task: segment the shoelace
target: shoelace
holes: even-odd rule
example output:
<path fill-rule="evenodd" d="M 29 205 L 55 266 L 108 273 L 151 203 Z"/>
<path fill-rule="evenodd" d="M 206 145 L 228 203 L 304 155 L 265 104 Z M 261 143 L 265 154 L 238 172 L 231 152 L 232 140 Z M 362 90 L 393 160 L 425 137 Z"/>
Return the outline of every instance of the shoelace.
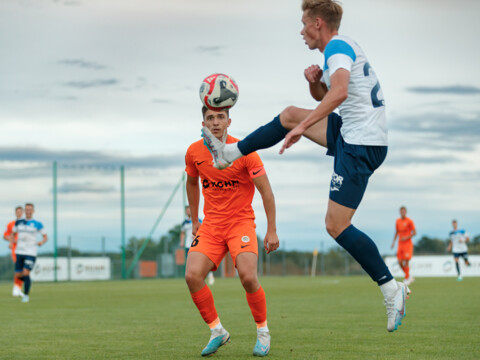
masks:
<path fill-rule="evenodd" d="M 391 301 L 384 300 L 384 305 L 386 306 L 387 314 L 388 316 L 393 315 L 395 314 L 394 299 L 393 297 L 391 300 Z"/>

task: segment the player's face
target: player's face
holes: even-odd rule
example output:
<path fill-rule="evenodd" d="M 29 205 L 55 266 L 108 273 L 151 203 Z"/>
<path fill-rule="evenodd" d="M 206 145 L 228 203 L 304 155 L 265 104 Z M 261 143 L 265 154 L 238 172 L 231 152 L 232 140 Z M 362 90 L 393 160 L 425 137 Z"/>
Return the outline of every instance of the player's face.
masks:
<path fill-rule="evenodd" d="M 205 112 L 204 119 L 202 125 L 207 127 L 212 133 L 216 137 L 221 140 L 228 127 L 229 127 L 231 122 L 226 111 L 218 111 L 208 110 Z"/>
<path fill-rule="evenodd" d="M 185 211 L 188 218 L 191 218 L 191 211 L 189 207 L 186 207 Z"/>
<path fill-rule="evenodd" d="M 16 216 L 17 218 L 21 218 L 23 215 L 23 209 L 19 208 L 20 209 L 16 209 Z"/>
<path fill-rule="evenodd" d="M 26 218 L 30 219 L 31 218 L 32 218 L 34 210 L 32 206 L 26 206 L 25 209 Z"/>
<path fill-rule="evenodd" d="M 404 217 L 405 219 L 406 215 L 407 212 L 405 208 L 401 208 L 400 210 L 400 214 L 403 219 Z"/>
<path fill-rule="evenodd" d="M 454 230 L 458 229 L 457 228 L 457 226 L 458 226 L 456 221 L 453 221 L 452 224 Z"/>
<path fill-rule="evenodd" d="M 301 35 L 302 35 L 306 45 L 312 50 L 318 48 L 318 43 L 317 45 L 318 37 L 318 20 L 309 16 L 307 13 L 309 11 L 304 11 L 302 18 L 303 27 L 301 31 Z"/>

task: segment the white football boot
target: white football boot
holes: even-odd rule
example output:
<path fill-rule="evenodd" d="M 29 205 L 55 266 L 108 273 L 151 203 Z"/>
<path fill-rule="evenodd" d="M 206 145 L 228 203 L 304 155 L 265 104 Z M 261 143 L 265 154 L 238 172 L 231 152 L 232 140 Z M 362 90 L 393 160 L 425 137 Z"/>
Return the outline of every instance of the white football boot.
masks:
<path fill-rule="evenodd" d="M 225 133 L 223 137 L 223 141 L 221 141 L 214 136 L 207 127 L 203 127 L 202 132 L 202 136 L 204 140 L 204 143 L 210 152 L 213 158 L 214 167 L 220 170 L 222 170 L 232 165 L 232 163 L 226 160 L 225 160 L 223 152 L 226 142 L 227 134 Z"/>
<path fill-rule="evenodd" d="M 387 330 L 390 332 L 397 330 L 402 323 L 403 318 L 406 316 L 406 302 L 407 296 L 410 292 L 408 286 L 403 283 L 397 282 L 398 288 L 394 293 L 389 296 L 385 296 L 384 304 L 386 305 L 387 313 Z"/>

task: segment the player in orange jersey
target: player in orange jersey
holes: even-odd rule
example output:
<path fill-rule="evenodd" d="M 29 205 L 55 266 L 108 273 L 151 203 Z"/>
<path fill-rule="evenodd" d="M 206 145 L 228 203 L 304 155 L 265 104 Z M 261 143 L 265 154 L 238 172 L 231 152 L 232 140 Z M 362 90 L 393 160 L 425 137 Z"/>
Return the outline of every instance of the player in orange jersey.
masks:
<path fill-rule="evenodd" d="M 229 333 L 223 328 L 215 308 L 212 294 L 204 280 L 209 271 L 216 270 L 227 252 L 231 254 L 242 284 L 246 292 L 247 301 L 257 326 L 257 341 L 252 353 L 258 356 L 266 356 L 270 348 L 270 336 L 267 324 L 267 314 L 265 293 L 258 280 L 257 275 L 258 247 L 254 221 L 255 215 L 251 204 L 256 188 L 262 197 L 267 219 L 267 232 L 264 239 L 264 247 L 268 253 L 277 249 L 280 244 L 276 232 L 276 213 L 274 196 L 262 162 L 257 153 L 252 153 L 235 162 L 231 167 L 222 171 L 213 167 L 211 154 L 202 139 L 190 145 L 185 156 L 187 178 L 186 189 L 191 211 L 193 241 L 188 254 L 186 269 L 186 281 L 193 300 L 205 322 L 209 325 L 211 332 L 210 340 L 202 352 L 203 357 L 214 353 L 231 338 Z M 208 128 L 214 136 L 230 144 L 239 140 L 226 134 L 231 122 L 228 110 L 213 111 L 203 107 L 203 126 Z M 200 224 L 198 215 L 200 195 L 199 177 L 204 199 L 204 221 Z"/>
<path fill-rule="evenodd" d="M 10 237 L 12 234 L 13 229 L 17 220 L 21 219 L 23 216 L 23 207 L 19 206 L 15 208 L 16 220 L 12 221 L 8 223 L 5 231 L 3 236 L 4 240 L 10 242 Z M 12 292 L 12 295 L 16 297 L 19 296 L 23 296 L 22 288 L 23 282 L 21 279 L 14 277 L 14 284 Z M 12 253 L 12 258 L 14 265 L 16 261 L 16 256 L 15 252 L 16 246 L 16 242 L 14 242 L 11 247 Z M 14 241 L 16 241 L 18 236 L 16 236 Z"/>
<path fill-rule="evenodd" d="M 409 263 L 413 255 L 413 247 L 412 237 L 416 235 L 416 231 L 414 223 L 411 219 L 406 216 L 407 212 L 406 207 L 402 206 L 400 209 L 400 217 L 396 221 L 396 230 L 391 248 L 394 248 L 397 237 L 399 238 L 397 253 L 397 258 L 400 266 L 405 274 L 404 283 L 407 285 L 411 284 L 414 280 L 413 276 L 410 276 L 410 272 Z"/>

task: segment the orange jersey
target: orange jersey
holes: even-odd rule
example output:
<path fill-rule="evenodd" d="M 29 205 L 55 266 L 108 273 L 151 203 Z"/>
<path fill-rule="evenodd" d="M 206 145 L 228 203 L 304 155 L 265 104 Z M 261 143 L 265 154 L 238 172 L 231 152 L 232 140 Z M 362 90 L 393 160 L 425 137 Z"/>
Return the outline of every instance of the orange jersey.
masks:
<path fill-rule="evenodd" d="M 4 238 L 9 236 L 12 234 L 14 226 L 15 226 L 16 220 L 15 220 L 8 223 L 6 229 L 4 233 Z M 16 247 L 16 243 L 14 242 L 12 245 L 12 254 L 14 257 Z M 17 240 L 18 236 L 18 234 L 15 235 L 15 240 Z"/>
<path fill-rule="evenodd" d="M 406 243 L 412 244 L 412 240 L 411 238 L 407 240 L 401 240 L 402 237 L 410 236 L 415 229 L 415 227 L 414 223 L 410 218 L 406 217 L 404 219 L 400 218 L 399 217 L 396 221 L 396 230 L 398 234 L 399 238 L 399 246 L 402 246 L 408 244 Z"/>
<path fill-rule="evenodd" d="M 204 219 L 203 224 L 213 224 L 219 221 L 226 223 L 243 220 L 254 220 L 255 216 L 251 204 L 255 191 L 255 187 L 251 179 L 265 174 L 262 162 L 258 154 L 254 152 L 237 160 L 229 167 L 223 170 L 219 170 L 213 167 L 211 154 L 204 144 L 202 139 L 190 145 L 185 156 L 186 172 L 191 177 L 200 177 L 201 181 L 202 192 L 204 199 Z M 238 139 L 228 136 L 227 143 L 231 143 L 238 142 Z"/>

